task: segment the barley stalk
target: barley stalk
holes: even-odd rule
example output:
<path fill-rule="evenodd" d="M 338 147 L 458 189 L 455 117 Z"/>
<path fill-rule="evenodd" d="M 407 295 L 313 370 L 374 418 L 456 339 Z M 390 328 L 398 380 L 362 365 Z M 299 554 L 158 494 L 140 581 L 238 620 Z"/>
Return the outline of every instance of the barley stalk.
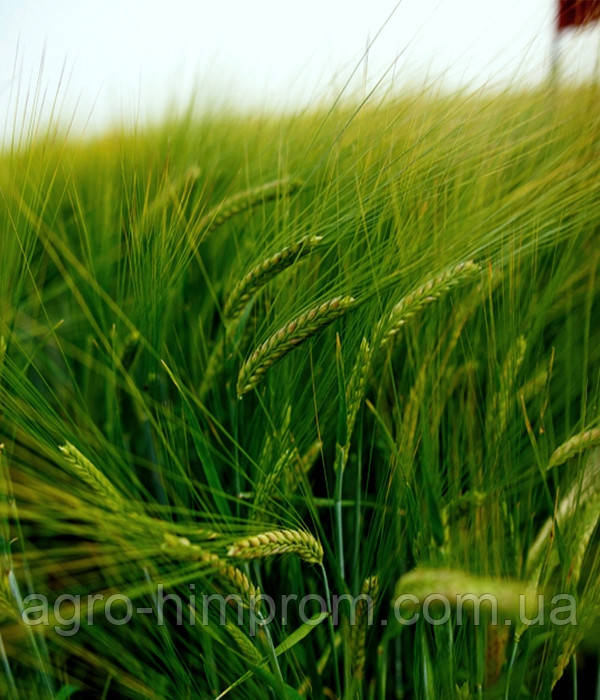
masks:
<path fill-rule="evenodd" d="M 549 460 L 548 469 L 561 465 L 576 455 L 590 448 L 600 444 L 600 428 L 595 428 L 577 434 L 555 449 Z"/>
<path fill-rule="evenodd" d="M 114 506 L 120 506 L 123 500 L 121 496 L 107 477 L 87 458 L 73 445 L 69 442 L 59 447 L 66 460 L 75 467 L 76 473 L 97 493 L 107 499 L 108 503 Z"/>
<path fill-rule="evenodd" d="M 308 531 L 288 530 L 269 531 L 234 542 L 228 551 L 228 556 L 243 559 L 251 559 L 268 557 L 273 555 L 289 553 L 297 554 L 301 558 L 310 563 L 321 563 L 323 558 L 323 550 L 321 545 Z"/>
<path fill-rule="evenodd" d="M 366 648 L 366 637 L 368 625 L 372 623 L 373 610 L 376 603 L 379 591 L 378 576 L 371 576 L 364 580 L 356 605 L 356 618 L 351 629 L 350 644 L 350 657 L 352 665 L 352 674 L 357 680 L 362 680 L 364 676 L 364 672 Z"/>
<path fill-rule="evenodd" d="M 248 272 L 235 286 L 228 297 L 223 310 L 224 316 L 228 318 L 234 318 L 242 311 L 244 307 L 256 293 L 261 288 L 282 271 L 309 254 L 322 243 L 322 236 L 309 235 L 297 242 L 285 247 L 259 264 Z"/>
<path fill-rule="evenodd" d="M 201 240 L 211 232 L 239 213 L 251 209 L 261 203 L 272 200 L 283 194 L 290 194 L 298 190 L 304 184 L 299 180 L 288 178 L 283 178 L 235 194 L 227 198 L 210 210 L 199 222 L 198 229 L 201 233 Z"/>
<path fill-rule="evenodd" d="M 162 548 L 170 557 L 198 561 L 214 569 L 233 590 L 241 594 L 246 603 L 260 600 L 260 590 L 254 586 L 245 573 L 213 552 L 209 552 L 196 544 L 192 544 L 188 538 L 180 537 L 167 533 L 165 533 Z"/>
<path fill-rule="evenodd" d="M 256 348 L 241 368 L 238 377 L 237 390 L 239 398 L 256 386 L 270 367 L 278 360 L 298 345 L 345 313 L 357 303 L 353 297 L 346 296 L 334 298 L 310 309 L 294 319 L 270 336 L 266 341 Z"/>
<path fill-rule="evenodd" d="M 387 316 L 378 323 L 377 330 L 381 338 L 381 345 L 385 346 L 400 330 L 408 322 L 420 311 L 425 307 L 438 299 L 452 289 L 464 283 L 480 273 L 480 267 L 472 261 L 466 261 L 448 269 L 408 294 L 395 305 Z"/>

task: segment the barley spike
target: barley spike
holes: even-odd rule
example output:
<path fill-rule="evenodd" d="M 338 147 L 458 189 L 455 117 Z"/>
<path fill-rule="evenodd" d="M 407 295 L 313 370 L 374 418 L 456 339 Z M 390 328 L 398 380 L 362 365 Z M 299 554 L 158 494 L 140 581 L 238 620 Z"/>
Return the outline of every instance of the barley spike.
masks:
<path fill-rule="evenodd" d="M 600 443 L 600 428 L 595 428 L 576 434 L 564 443 L 554 450 L 549 460 L 548 469 L 558 466 L 564 463 L 574 456 Z"/>
<path fill-rule="evenodd" d="M 228 556 L 244 559 L 262 558 L 278 554 L 294 553 L 307 562 L 321 564 L 323 559 L 323 550 L 321 544 L 308 532 L 296 530 L 277 530 L 263 533 L 234 542 L 228 550 Z"/>
<path fill-rule="evenodd" d="M 259 264 L 248 272 L 235 286 L 226 301 L 223 312 L 226 318 L 235 318 L 260 288 L 282 271 L 309 254 L 323 241 L 321 236 L 310 235 L 293 244 L 285 247 Z"/>
<path fill-rule="evenodd" d="M 201 562 L 211 567 L 221 576 L 223 580 L 230 584 L 235 591 L 240 593 L 247 603 L 252 600 L 260 601 L 260 590 L 252 584 L 244 572 L 216 554 L 205 550 L 201 547 L 191 543 L 188 538 L 180 537 L 167 533 L 164 537 L 162 547 L 172 558 L 189 559 Z"/>
<path fill-rule="evenodd" d="M 359 680 L 363 679 L 366 654 L 366 641 L 367 627 L 372 621 L 373 609 L 377 600 L 379 589 L 379 584 L 377 575 L 366 578 L 362 585 L 359 598 L 356 607 L 356 617 L 351 630 L 350 645 L 351 651 L 352 673 L 354 677 Z"/>
<path fill-rule="evenodd" d="M 74 466 L 77 473 L 95 492 L 104 497 L 113 505 L 122 503 L 122 498 L 111 482 L 103 473 L 70 442 L 67 442 L 59 448 L 66 460 Z"/>
<path fill-rule="evenodd" d="M 396 304 L 386 318 L 379 322 L 378 331 L 382 338 L 381 345 L 386 345 L 399 331 L 411 319 L 422 309 L 442 296 L 453 288 L 460 285 L 480 272 L 480 267 L 472 261 L 466 261 L 448 269 L 408 294 Z"/>
<path fill-rule="evenodd" d="M 304 184 L 299 180 L 288 178 L 283 178 L 235 194 L 227 198 L 210 210 L 199 222 L 198 228 L 200 232 L 201 240 L 210 232 L 217 228 L 236 215 L 266 201 L 272 200 L 283 194 L 290 194 L 298 190 Z"/>
<path fill-rule="evenodd" d="M 350 296 L 336 297 L 319 305 L 305 312 L 288 323 L 273 334 L 262 344 L 256 348 L 241 368 L 238 376 L 237 391 L 239 397 L 254 388 L 273 364 L 295 347 L 343 314 L 356 304 L 356 300 Z"/>

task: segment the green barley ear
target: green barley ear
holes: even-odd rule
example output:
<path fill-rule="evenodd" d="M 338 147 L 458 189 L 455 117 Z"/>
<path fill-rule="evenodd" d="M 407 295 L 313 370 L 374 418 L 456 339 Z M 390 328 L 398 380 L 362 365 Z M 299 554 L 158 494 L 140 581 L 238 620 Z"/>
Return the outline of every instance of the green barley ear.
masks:
<path fill-rule="evenodd" d="M 381 339 L 381 346 L 387 345 L 400 330 L 405 325 L 421 310 L 454 288 L 463 284 L 479 275 L 481 271 L 479 265 L 472 261 L 465 261 L 448 269 L 414 290 L 400 300 L 392 309 L 387 316 L 378 323 L 377 332 Z"/>
<path fill-rule="evenodd" d="M 262 658 L 260 653 L 246 634 L 236 625 L 227 620 L 226 625 L 226 629 L 238 648 L 242 656 L 243 656 L 255 665 L 261 664 Z"/>
<path fill-rule="evenodd" d="M 568 636 L 563 645 L 554 667 L 551 684 L 551 688 L 553 689 L 562 676 L 571 659 L 576 652 L 577 648 L 583 637 L 584 636 L 573 632 L 572 634 Z"/>
<path fill-rule="evenodd" d="M 309 532 L 289 529 L 285 530 L 270 531 L 236 541 L 231 546 L 228 551 L 228 556 L 243 559 L 250 559 L 263 558 L 280 554 L 293 553 L 308 562 L 319 564 L 323 561 L 323 550 L 321 545 Z"/>
<path fill-rule="evenodd" d="M 248 272 L 235 286 L 229 295 L 225 304 L 223 312 L 225 317 L 230 319 L 235 318 L 240 314 L 244 307 L 260 289 L 281 272 L 308 255 L 320 245 L 323 239 L 321 236 L 309 235 L 297 242 L 285 247 L 259 264 Z"/>
<path fill-rule="evenodd" d="M 367 628 L 372 622 L 373 611 L 376 604 L 379 592 L 379 582 L 377 576 L 371 576 L 364 580 L 355 608 L 356 616 L 351 628 L 350 637 L 350 655 L 352 666 L 352 676 L 358 680 L 362 680 L 364 676 Z"/>
<path fill-rule="evenodd" d="M 344 401 L 340 402 L 340 407 L 343 430 L 338 430 L 338 442 L 336 446 L 336 461 L 335 468 L 336 472 L 345 470 L 350 450 L 350 443 L 357 415 L 364 399 L 373 355 L 371 344 L 363 336 L 354 364 L 344 389 L 343 383 L 339 383 L 339 391 L 343 394 Z M 338 343 L 339 352 L 341 350 Z"/>
<path fill-rule="evenodd" d="M 70 442 L 58 447 L 64 457 L 74 468 L 74 470 L 97 494 L 106 498 L 108 504 L 114 507 L 120 507 L 123 501 L 122 497 L 107 477 L 86 457 Z"/>
<path fill-rule="evenodd" d="M 548 469 L 558 466 L 563 464 L 573 457 L 582 452 L 600 444 L 600 428 L 595 428 L 576 434 L 553 451 L 548 464 Z"/>
<path fill-rule="evenodd" d="M 283 178 L 235 194 L 227 198 L 207 212 L 197 225 L 200 233 L 200 242 L 211 232 L 233 217 L 262 203 L 275 199 L 280 196 L 292 194 L 304 184 L 300 180 L 289 178 Z"/>
<path fill-rule="evenodd" d="M 349 441 L 353 431 L 357 415 L 364 398 L 371 364 L 372 352 L 372 346 L 363 336 L 356 359 L 356 360 L 349 377 L 346 390 L 347 430 L 347 438 Z"/>
<path fill-rule="evenodd" d="M 518 395 L 523 397 L 524 401 L 528 401 L 534 397 L 539 395 L 544 389 L 547 386 L 550 374 L 546 367 L 540 367 L 533 376 L 524 383 L 518 391 Z"/>
<path fill-rule="evenodd" d="M 456 606 L 460 602 L 463 609 L 468 612 L 474 609 L 474 599 L 471 595 L 477 599 L 491 594 L 497 602 L 498 615 L 503 615 L 502 621 L 507 617 L 517 619 L 522 610 L 529 618 L 537 608 L 537 586 L 530 581 L 524 581 L 478 576 L 456 569 L 439 569 L 424 567 L 419 567 L 402 576 L 396 584 L 396 598 L 406 594 L 414 595 L 420 605 L 431 593 L 440 596 L 452 606 Z M 417 604 L 408 602 L 401 607 L 413 608 Z M 484 603 L 482 610 L 488 609 Z"/>
<path fill-rule="evenodd" d="M 192 544 L 187 537 L 178 537 L 166 532 L 161 548 L 169 557 L 179 560 L 197 561 L 214 570 L 219 576 L 221 581 L 228 584 L 231 591 L 240 595 L 247 606 L 260 601 L 260 591 L 250 580 L 244 572 L 216 554 L 208 551 L 196 544 Z"/>
<path fill-rule="evenodd" d="M 294 319 L 270 336 L 263 344 L 256 348 L 240 369 L 237 385 L 237 391 L 239 398 L 257 385 L 270 367 L 294 348 L 342 315 L 356 305 L 356 300 L 350 296 L 334 298 L 310 309 Z"/>

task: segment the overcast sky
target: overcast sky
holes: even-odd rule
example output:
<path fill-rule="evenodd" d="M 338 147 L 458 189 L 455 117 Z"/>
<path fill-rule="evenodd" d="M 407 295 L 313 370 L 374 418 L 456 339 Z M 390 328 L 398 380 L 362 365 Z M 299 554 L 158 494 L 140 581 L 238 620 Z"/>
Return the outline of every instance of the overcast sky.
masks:
<path fill-rule="evenodd" d="M 368 89 L 393 65 L 385 77 L 399 91 L 404 86 L 434 84 L 447 89 L 539 81 L 548 74 L 557 0 L 344 0 L 236 0 L 145 0 L 0 0 L 0 113 L 11 118 L 4 132 L 11 131 L 17 103 L 17 123 L 23 123 L 23 109 L 30 117 L 37 108 L 46 119 L 58 94 L 58 110 L 64 120 L 74 115 L 76 123 L 93 130 L 115 120 L 130 122 L 159 114 L 170 99 L 181 105 L 196 87 L 200 102 L 233 104 L 242 108 L 295 108 L 342 87 L 371 41 L 365 77 L 364 60 L 352 84 L 356 90 Z M 600 25 L 563 34 L 559 44 L 563 77 L 590 75 L 597 67 L 600 44 Z"/>

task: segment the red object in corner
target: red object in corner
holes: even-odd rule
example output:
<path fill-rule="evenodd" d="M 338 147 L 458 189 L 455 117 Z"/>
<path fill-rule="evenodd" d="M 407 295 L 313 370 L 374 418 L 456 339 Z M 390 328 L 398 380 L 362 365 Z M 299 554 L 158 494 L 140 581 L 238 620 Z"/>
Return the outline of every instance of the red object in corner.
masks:
<path fill-rule="evenodd" d="M 600 0 L 559 0 L 558 17 L 558 22 L 557 26 L 559 30 L 572 26 L 581 26 L 589 22 L 600 18 Z"/>

